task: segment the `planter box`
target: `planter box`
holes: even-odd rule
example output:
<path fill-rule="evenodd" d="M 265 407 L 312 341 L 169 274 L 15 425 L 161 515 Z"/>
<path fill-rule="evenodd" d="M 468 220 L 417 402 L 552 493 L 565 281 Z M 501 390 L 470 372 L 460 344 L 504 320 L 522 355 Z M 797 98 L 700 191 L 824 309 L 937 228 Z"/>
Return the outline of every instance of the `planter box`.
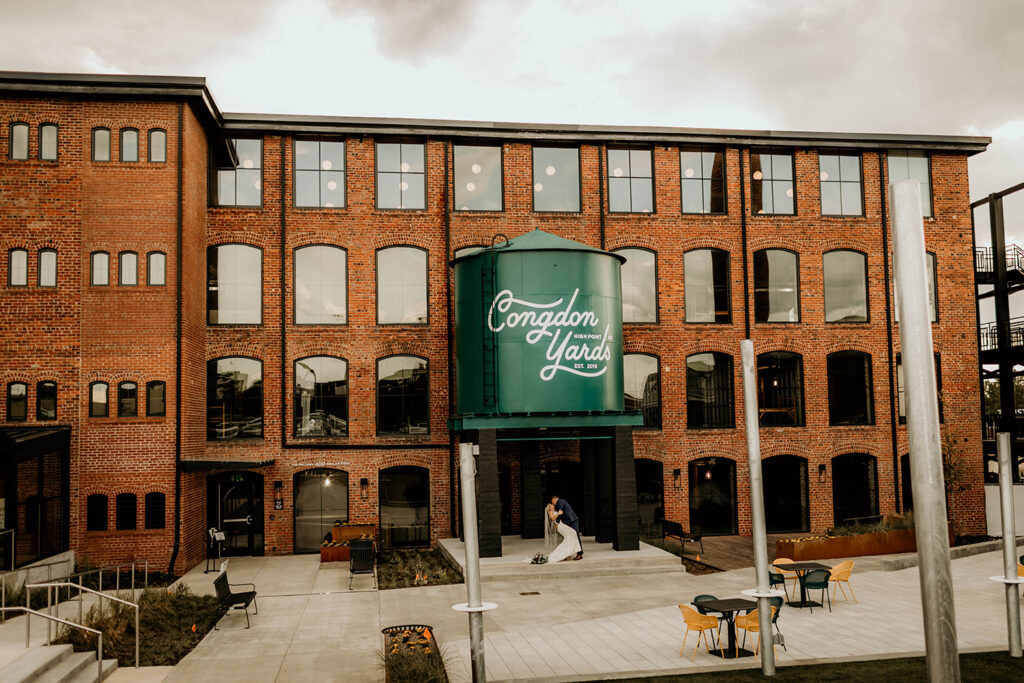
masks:
<path fill-rule="evenodd" d="M 350 547 L 346 545 L 344 546 L 321 546 L 320 557 L 320 562 L 329 562 L 342 561 L 346 562 L 350 560 Z"/>
<path fill-rule="evenodd" d="M 375 524 L 346 524 L 332 527 L 331 533 L 333 542 L 348 541 L 361 538 L 362 536 L 366 535 L 376 540 L 376 532 L 377 528 Z"/>
<path fill-rule="evenodd" d="M 917 552 L 915 529 L 900 529 L 887 532 L 863 534 L 848 536 L 823 537 L 804 541 L 782 540 L 776 541 L 776 557 L 786 557 L 798 561 L 806 561 L 810 560 Z M 952 546 L 952 531 L 950 531 L 950 545 Z"/>

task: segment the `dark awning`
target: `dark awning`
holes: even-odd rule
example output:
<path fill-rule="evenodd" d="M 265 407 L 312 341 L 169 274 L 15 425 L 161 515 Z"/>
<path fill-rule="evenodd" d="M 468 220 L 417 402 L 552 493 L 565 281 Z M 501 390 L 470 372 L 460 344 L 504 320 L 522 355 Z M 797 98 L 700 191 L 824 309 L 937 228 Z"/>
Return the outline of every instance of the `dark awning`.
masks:
<path fill-rule="evenodd" d="M 14 427 L 0 428 L 0 453 L 6 459 L 15 458 L 18 462 L 46 453 L 69 448 L 71 427 L 62 427 Z"/>
<path fill-rule="evenodd" d="M 274 464 L 275 460 L 271 459 L 258 461 L 234 460 L 190 460 L 181 460 L 179 467 L 180 470 L 186 472 L 203 472 L 219 470 L 242 469 L 256 469 L 268 466 Z"/>

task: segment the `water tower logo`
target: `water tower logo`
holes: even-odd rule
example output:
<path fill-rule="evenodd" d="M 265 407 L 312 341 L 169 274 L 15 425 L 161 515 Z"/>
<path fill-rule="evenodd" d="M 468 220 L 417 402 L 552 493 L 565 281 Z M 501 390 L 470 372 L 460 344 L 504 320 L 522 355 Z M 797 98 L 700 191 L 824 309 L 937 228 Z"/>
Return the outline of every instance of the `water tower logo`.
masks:
<path fill-rule="evenodd" d="M 609 324 L 602 324 L 597 314 L 590 310 L 573 310 L 580 290 L 576 288 L 566 304 L 564 296 L 546 304 L 516 298 L 511 290 L 502 290 L 493 299 L 488 313 L 487 326 L 493 333 L 498 334 L 504 330 L 520 328 L 526 330 L 525 339 L 528 344 L 535 345 L 547 341 L 545 357 L 549 363 L 540 369 L 539 376 L 544 381 L 551 381 L 559 371 L 586 377 L 600 377 L 607 372 L 611 351 L 608 344 L 614 341 Z"/>

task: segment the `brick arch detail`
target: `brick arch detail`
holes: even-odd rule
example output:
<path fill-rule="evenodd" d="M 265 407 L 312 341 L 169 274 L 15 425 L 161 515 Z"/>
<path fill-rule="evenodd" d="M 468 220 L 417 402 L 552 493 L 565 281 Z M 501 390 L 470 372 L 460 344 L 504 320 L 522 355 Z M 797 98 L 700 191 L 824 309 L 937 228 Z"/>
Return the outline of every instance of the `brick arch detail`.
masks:
<path fill-rule="evenodd" d="M 266 366 L 269 361 L 265 357 L 267 350 L 264 345 L 255 342 L 235 341 L 224 340 L 226 341 L 208 342 L 206 350 L 206 361 L 227 357 L 243 356 L 260 360 Z"/>

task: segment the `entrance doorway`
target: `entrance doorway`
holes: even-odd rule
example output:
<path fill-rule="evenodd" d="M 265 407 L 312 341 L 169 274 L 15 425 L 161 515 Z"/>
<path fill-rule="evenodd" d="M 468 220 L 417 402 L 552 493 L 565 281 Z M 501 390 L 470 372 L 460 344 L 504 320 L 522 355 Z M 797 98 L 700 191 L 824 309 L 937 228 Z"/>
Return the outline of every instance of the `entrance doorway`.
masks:
<path fill-rule="evenodd" d="M 540 502 L 524 501 L 523 514 L 531 514 L 542 515 L 545 506 L 554 494 L 566 500 L 581 519 L 584 513 L 583 478 L 581 463 L 572 461 L 555 461 L 540 465 L 541 488 L 544 498 Z"/>
<path fill-rule="evenodd" d="M 222 555 L 227 556 L 264 555 L 263 475 L 248 471 L 230 471 L 211 475 L 208 479 L 208 525 L 224 532 L 226 538 L 221 547 Z"/>
<path fill-rule="evenodd" d="M 689 504 L 691 533 L 703 535 L 733 535 L 738 533 L 735 462 L 731 459 L 722 457 L 713 457 L 694 460 L 689 463 Z"/>
<path fill-rule="evenodd" d="M 429 472 L 426 468 L 414 466 L 398 466 L 381 470 L 379 492 L 380 520 L 382 544 L 386 548 L 412 547 L 430 545 L 430 526 L 429 511 L 430 495 Z"/>
<path fill-rule="evenodd" d="M 834 523 L 838 527 L 850 520 L 878 516 L 877 476 L 876 460 L 872 455 L 851 453 L 835 457 L 832 461 L 832 483 L 833 489 Z"/>
<path fill-rule="evenodd" d="M 325 537 L 331 530 L 335 521 L 348 522 L 348 474 L 342 470 L 322 468 L 297 472 L 293 478 L 294 510 L 294 553 L 317 553 Z"/>
<path fill-rule="evenodd" d="M 809 532 L 808 489 L 807 462 L 805 458 L 793 455 L 778 455 L 762 460 L 763 480 L 766 529 L 767 533 Z"/>
<path fill-rule="evenodd" d="M 639 457 L 635 462 L 635 473 L 638 515 L 642 534 L 646 532 L 652 535 L 660 535 L 660 529 L 655 530 L 654 526 L 659 524 L 664 515 L 663 498 L 663 464 L 659 461 Z"/>

